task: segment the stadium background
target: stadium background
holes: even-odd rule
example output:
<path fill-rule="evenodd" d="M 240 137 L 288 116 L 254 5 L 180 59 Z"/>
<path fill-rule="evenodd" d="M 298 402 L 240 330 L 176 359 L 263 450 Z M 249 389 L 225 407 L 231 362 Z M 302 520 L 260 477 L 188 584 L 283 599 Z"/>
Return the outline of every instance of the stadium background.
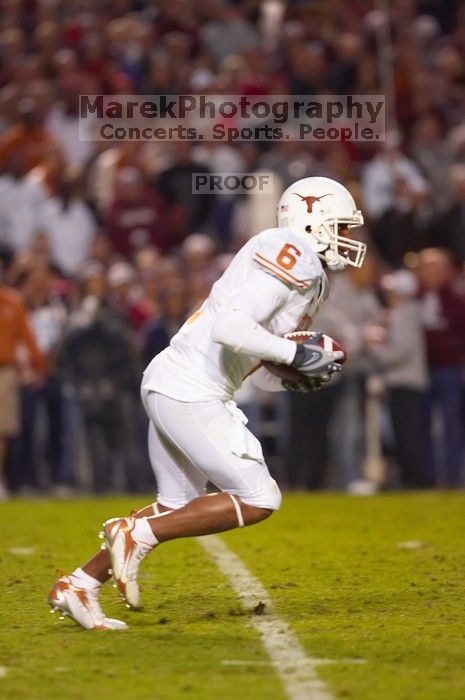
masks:
<path fill-rule="evenodd" d="M 316 325 L 339 339 L 351 354 L 342 379 L 317 395 L 261 395 L 246 388 L 239 398 L 254 431 L 263 440 L 271 468 L 285 489 L 338 488 L 367 493 L 375 483 L 386 488 L 458 487 L 462 484 L 464 407 L 462 372 L 465 350 L 465 3 L 403 0 L 388 3 L 359 0 L 291 2 L 285 6 L 276 0 L 221 3 L 208 0 L 131 1 L 3 1 L 0 16 L 0 243 L 2 266 L 0 305 L 15 292 L 17 319 L 2 316 L 0 338 L 0 466 L 6 467 L 1 493 L 67 495 L 84 492 L 143 491 L 154 488 L 145 451 L 145 419 L 139 404 L 138 385 L 144 364 L 166 345 L 187 316 L 198 306 L 233 254 L 248 237 L 273 224 L 277 196 L 191 195 L 191 172 L 273 172 L 282 188 L 299 178 L 316 174 L 334 178 L 349 188 L 367 219 L 362 234 L 370 248 L 364 269 L 333 275 L 331 296 Z M 287 142 L 282 144 L 96 143 L 78 141 L 78 94 L 200 94 L 387 94 L 391 106 L 385 145 Z M 25 304 L 41 354 L 8 346 L 8 326 L 22 317 Z M 17 394 L 20 405 L 18 425 L 8 420 Z"/>

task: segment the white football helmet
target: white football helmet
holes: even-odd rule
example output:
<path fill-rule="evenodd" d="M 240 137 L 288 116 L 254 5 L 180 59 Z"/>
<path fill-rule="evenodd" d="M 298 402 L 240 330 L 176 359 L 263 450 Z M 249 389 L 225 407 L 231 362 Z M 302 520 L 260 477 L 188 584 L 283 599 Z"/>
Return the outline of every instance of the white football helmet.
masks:
<path fill-rule="evenodd" d="M 342 270 L 348 265 L 358 268 L 362 266 L 366 252 L 366 243 L 340 235 L 340 231 L 363 225 L 364 220 L 361 212 L 357 209 L 353 198 L 346 188 L 334 180 L 324 177 L 310 177 L 299 180 L 287 188 L 279 200 L 277 215 L 278 227 L 286 227 L 309 240 L 312 247 L 319 257 L 325 261 L 331 270 Z"/>

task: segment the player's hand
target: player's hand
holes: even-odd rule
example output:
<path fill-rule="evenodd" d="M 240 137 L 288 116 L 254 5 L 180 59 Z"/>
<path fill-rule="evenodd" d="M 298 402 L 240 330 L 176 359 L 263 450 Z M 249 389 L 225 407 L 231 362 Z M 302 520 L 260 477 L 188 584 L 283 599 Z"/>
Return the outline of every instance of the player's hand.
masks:
<path fill-rule="evenodd" d="M 287 390 L 300 393 L 307 393 L 315 391 L 319 391 L 324 385 L 330 381 L 330 376 L 326 375 L 325 377 L 312 377 L 303 381 L 295 382 L 287 380 L 283 380 L 283 387 Z"/>
<path fill-rule="evenodd" d="M 308 377 L 330 377 L 331 373 L 342 371 L 342 365 L 338 364 L 337 360 L 344 358 L 344 353 L 340 351 L 327 351 L 318 344 L 323 334 L 316 334 L 307 341 L 298 345 L 294 359 L 291 365 L 299 369 L 301 373 Z"/>

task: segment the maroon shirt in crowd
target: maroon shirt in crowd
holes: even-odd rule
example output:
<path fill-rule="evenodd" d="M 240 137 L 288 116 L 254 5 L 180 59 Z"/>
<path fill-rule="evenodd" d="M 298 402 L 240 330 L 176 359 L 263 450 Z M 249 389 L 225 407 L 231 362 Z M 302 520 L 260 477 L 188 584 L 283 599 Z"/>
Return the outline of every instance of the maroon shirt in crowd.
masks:
<path fill-rule="evenodd" d="M 132 199 L 116 198 L 105 219 L 104 224 L 106 232 L 110 238 L 115 251 L 126 257 L 130 257 L 140 248 L 147 245 L 156 245 L 163 253 L 170 249 L 170 237 L 166 217 L 166 208 L 160 197 L 154 192 L 146 188 L 136 200 Z"/>
<path fill-rule="evenodd" d="M 465 302 L 449 285 L 437 291 L 421 290 L 419 296 L 419 301 L 425 330 L 428 360 L 431 368 L 438 367 L 457 366 L 465 362 Z"/>

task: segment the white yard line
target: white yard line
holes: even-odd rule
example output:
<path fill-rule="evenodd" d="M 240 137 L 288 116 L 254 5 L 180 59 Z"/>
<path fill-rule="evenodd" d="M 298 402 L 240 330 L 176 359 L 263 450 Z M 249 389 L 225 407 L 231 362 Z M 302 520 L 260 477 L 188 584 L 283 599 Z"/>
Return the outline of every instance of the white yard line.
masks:
<path fill-rule="evenodd" d="M 308 656 L 288 624 L 279 617 L 267 592 L 258 579 L 250 572 L 237 555 L 232 552 L 217 535 L 198 538 L 198 542 L 215 561 L 222 572 L 229 580 L 243 606 L 251 611 L 250 622 L 260 635 L 265 648 L 290 700 L 331 700 L 332 696 L 326 685 L 318 677 L 315 670 L 322 660 Z M 252 612 L 261 603 L 265 606 L 261 615 Z"/>
<path fill-rule="evenodd" d="M 28 556 L 34 554 L 35 548 L 33 547 L 14 547 L 9 549 L 9 552 L 15 555 L 22 556 Z"/>
<path fill-rule="evenodd" d="M 336 664 L 349 665 L 362 665 L 367 663 L 366 659 L 352 658 L 329 659 L 320 658 L 311 660 L 315 667 L 316 666 Z M 263 661 L 240 659 L 225 659 L 220 662 L 223 666 L 272 666 L 272 661 Z"/>

